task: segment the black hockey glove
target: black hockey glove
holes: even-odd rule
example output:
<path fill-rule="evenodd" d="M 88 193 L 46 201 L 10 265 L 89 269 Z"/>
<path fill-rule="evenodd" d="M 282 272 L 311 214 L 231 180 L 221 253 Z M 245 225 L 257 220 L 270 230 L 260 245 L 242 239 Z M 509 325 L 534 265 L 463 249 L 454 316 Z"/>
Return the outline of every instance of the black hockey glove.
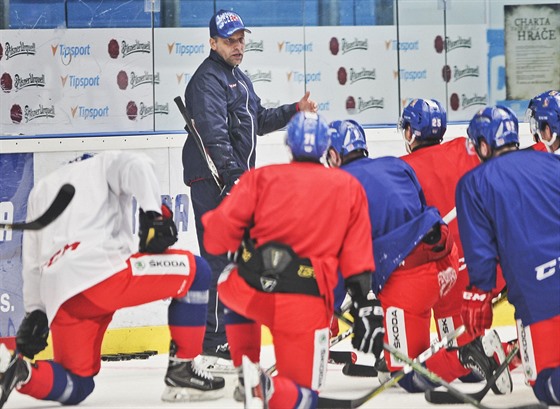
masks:
<path fill-rule="evenodd" d="M 372 353 L 378 359 L 383 351 L 383 340 L 385 332 L 383 318 L 384 314 L 380 302 L 376 298 L 371 289 L 371 272 L 366 272 L 346 279 L 346 288 L 352 299 L 352 305 L 350 312 L 354 322 L 352 344 L 356 350 L 366 353 Z"/>
<path fill-rule="evenodd" d="M 26 314 L 16 334 L 16 347 L 19 352 L 29 359 L 33 359 L 35 355 L 44 350 L 47 346 L 47 340 L 49 333 L 48 319 L 45 313 L 40 310 L 36 310 Z"/>
<path fill-rule="evenodd" d="M 140 208 L 139 219 L 139 251 L 143 253 L 163 253 L 169 247 L 175 243 L 178 239 L 178 234 L 176 226 L 173 220 L 173 214 L 169 208 L 164 204 L 162 204 L 162 214 L 150 211 L 145 212 Z"/>
<path fill-rule="evenodd" d="M 221 176 L 224 182 L 224 186 L 220 194 L 222 198 L 229 195 L 231 189 L 237 182 L 239 178 L 245 171 L 241 168 L 233 168 L 227 170 L 223 172 Z"/>

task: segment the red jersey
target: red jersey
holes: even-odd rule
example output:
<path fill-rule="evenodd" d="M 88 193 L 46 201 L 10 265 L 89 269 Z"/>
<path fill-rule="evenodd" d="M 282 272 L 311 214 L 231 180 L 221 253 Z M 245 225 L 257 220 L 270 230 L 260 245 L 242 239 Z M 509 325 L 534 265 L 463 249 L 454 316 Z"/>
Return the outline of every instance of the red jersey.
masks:
<path fill-rule="evenodd" d="M 478 157 L 469 155 L 466 149 L 466 137 L 460 137 L 450 141 L 437 145 L 422 148 L 402 157 L 414 170 L 425 194 L 427 204 L 436 207 L 443 218 L 455 209 L 455 189 L 460 177 L 481 163 Z M 460 240 L 457 220 L 453 219 L 448 223 L 450 232 L 458 248 L 460 261 L 464 263 L 463 249 Z"/>
<path fill-rule="evenodd" d="M 540 141 L 530 146 L 529 148 L 537 151 L 548 152 L 550 152 L 549 151 L 546 146 L 542 141 Z"/>
<path fill-rule="evenodd" d="M 316 163 L 304 162 L 293 162 L 288 164 L 271 165 L 245 172 L 222 203 L 215 209 L 206 213 L 202 219 L 205 228 L 204 245 L 208 253 L 221 254 L 238 249 L 246 228 L 250 226 L 250 235 L 257 247 L 269 241 L 277 241 L 288 245 L 301 257 L 310 259 L 314 268 L 320 292 L 332 302 L 332 289 L 337 285 L 337 268 L 341 271 L 344 278 L 375 269 L 373 255 L 371 230 L 366 196 L 363 187 L 351 174 L 339 169 L 330 169 Z"/>

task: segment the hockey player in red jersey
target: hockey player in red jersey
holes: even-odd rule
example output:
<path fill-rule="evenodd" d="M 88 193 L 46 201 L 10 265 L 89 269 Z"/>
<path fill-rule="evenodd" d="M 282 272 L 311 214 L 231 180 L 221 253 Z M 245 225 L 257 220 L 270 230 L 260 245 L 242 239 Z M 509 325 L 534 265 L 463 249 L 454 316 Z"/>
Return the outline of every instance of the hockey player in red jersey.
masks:
<path fill-rule="evenodd" d="M 168 310 L 168 320 L 172 343 L 162 399 L 166 401 L 183 401 L 216 399 L 223 396 L 224 380 L 201 371 L 193 359 L 202 352 L 210 273 L 210 269 L 206 261 L 186 250 L 167 248 L 177 242 L 177 232 L 170 210 L 162 202 L 153 163 L 147 155 L 109 151 L 63 166 L 39 181 L 30 193 L 27 218 L 32 220 L 44 212 L 63 184 L 72 184 L 76 190 L 73 199 L 60 217 L 41 230 L 25 232 L 23 240 L 23 295 L 26 314 L 16 334 L 16 352 L 11 356 L 5 345 L 0 343 L 0 408 L 14 387 L 21 393 L 43 400 L 57 401 L 65 405 L 77 405 L 94 390 L 94 378 L 100 370 L 102 340 L 115 312 L 120 309 L 172 297 Z M 52 338 L 54 360 L 36 360 L 32 365 L 21 356 L 32 359 L 47 346 L 49 327 Z M 133 196 L 140 207 L 139 224 L 139 240 L 132 235 Z"/>
<path fill-rule="evenodd" d="M 329 347 L 329 328 L 333 310 L 333 289 L 337 283 L 337 267 L 341 272 L 353 302 L 354 332 L 352 343 L 357 350 L 378 356 L 382 353 L 383 329 L 383 312 L 371 289 L 372 272 L 374 268 L 371 234 L 365 194 L 359 182 L 346 172 L 326 168 L 321 162 L 330 141 L 327 123 L 317 114 L 297 113 L 288 124 L 286 142 L 292 153 L 293 161 L 287 164 L 265 166 L 245 173 L 220 205 L 203 217 L 206 250 L 215 254 L 238 252 L 235 263 L 225 269 L 219 281 L 219 294 L 226 308 L 226 331 L 234 365 L 240 369 L 240 388 L 236 388 L 236 399 L 244 398 L 248 408 L 256 397 L 255 391 L 269 408 L 313 408 L 317 406 L 318 392 L 325 382 Z M 260 371 L 261 325 L 267 325 L 273 337 L 278 375 L 272 378 Z"/>
<path fill-rule="evenodd" d="M 560 91 L 551 90 L 540 94 L 531 99 L 527 110 L 526 117 L 530 125 L 530 129 L 536 144 L 531 146 L 535 150 L 560 154 Z"/>
<path fill-rule="evenodd" d="M 406 162 L 394 157 L 369 158 L 364 129 L 353 120 L 331 122 L 332 135 L 327 157 L 329 164 L 350 173 L 359 180 L 366 192 L 371 226 L 376 267 L 374 275 L 374 287 L 386 313 L 385 324 L 385 341 L 409 356 L 416 357 L 429 346 L 431 314 L 440 324 L 439 335 L 447 334 L 463 324 L 460 317 L 461 299 L 464 288 L 456 285 L 458 265 L 457 249 L 437 209 L 426 204 L 423 191 L 412 168 Z M 467 375 L 474 369 L 482 377 L 489 378 L 498 365 L 493 358 L 488 356 L 488 352 L 501 347 L 498 335 L 492 332 L 482 341 L 469 336 L 460 337 L 451 350 L 442 350 L 425 363 L 427 367 L 448 381 Z M 421 392 L 435 386 L 415 372 L 410 372 L 398 382 L 408 392 Z M 509 393 L 511 389 L 511 379 L 506 371 L 494 386 L 495 393 Z M 388 369 L 392 372 L 402 369 L 403 364 L 386 351 L 385 356 Z"/>
<path fill-rule="evenodd" d="M 508 107 L 496 106 L 482 109 L 474 115 L 466 131 L 473 151 L 484 162 L 461 178 L 456 188 L 457 217 L 468 269 L 469 285 L 465 292 L 462 313 L 467 331 L 475 335 L 484 332 L 492 323 L 491 295 L 496 283 L 496 265 L 500 263 L 508 288 L 508 298 L 514 307 L 524 372 L 537 398 L 551 405 L 560 405 L 560 349 L 558 345 L 560 334 L 560 275 L 558 271 L 560 256 L 560 185 L 557 180 L 560 173 L 560 156 L 531 150 L 519 150 L 518 119 Z"/>

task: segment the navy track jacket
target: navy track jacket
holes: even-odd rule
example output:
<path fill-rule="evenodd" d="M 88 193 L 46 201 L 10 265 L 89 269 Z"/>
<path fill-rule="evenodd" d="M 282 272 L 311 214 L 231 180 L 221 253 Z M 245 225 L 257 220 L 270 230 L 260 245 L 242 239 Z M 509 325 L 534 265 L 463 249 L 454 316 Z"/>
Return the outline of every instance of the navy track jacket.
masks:
<path fill-rule="evenodd" d="M 256 150 L 256 135 L 261 135 L 283 128 L 297 111 L 295 103 L 267 109 L 261 105 L 261 101 L 255 92 L 250 78 L 238 67 L 231 67 L 212 49 L 209 55 L 198 68 L 186 87 L 185 100 L 187 108 L 193 119 L 206 149 L 216 166 L 221 179 L 227 182 L 229 174 L 237 174 L 255 166 Z M 197 180 L 211 178 L 211 174 L 192 137 L 188 137 L 183 150 L 184 182 L 189 186 Z"/>

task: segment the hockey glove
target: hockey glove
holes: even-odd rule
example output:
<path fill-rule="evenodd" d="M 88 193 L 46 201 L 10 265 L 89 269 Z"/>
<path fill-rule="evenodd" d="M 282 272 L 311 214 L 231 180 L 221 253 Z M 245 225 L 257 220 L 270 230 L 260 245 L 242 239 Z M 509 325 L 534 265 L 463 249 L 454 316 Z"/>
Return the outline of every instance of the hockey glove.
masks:
<path fill-rule="evenodd" d="M 176 226 L 173 220 L 173 214 L 166 204 L 162 204 L 162 215 L 151 211 L 145 212 L 140 208 L 139 221 L 139 251 L 143 253 L 163 253 L 169 247 L 175 243 L 178 239 L 178 234 Z"/>
<path fill-rule="evenodd" d="M 371 272 L 366 272 L 346 279 L 346 288 L 352 299 L 352 305 L 350 312 L 354 322 L 352 344 L 356 350 L 366 353 L 372 353 L 378 359 L 383 351 L 383 340 L 385 332 L 383 318 L 383 310 L 379 301 L 371 290 Z"/>
<path fill-rule="evenodd" d="M 245 171 L 241 168 L 232 168 L 234 169 L 229 169 L 223 172 L 221 176 L 224 182 L 224 186 L 220 194 L 222 198 L 229 195 L 231 189 L 237 182 L 239 178 Z"/>
<path fill-rule="evenodd" d="M 461 317 L 468 333 L 474 336 L 484 335 L 486 329 L 491 327 L 493 317 L 492 300 L 492 293 L 481 290 L 473 286 L 469 286 L 463 293 L 463 302 L 461 310 Z"/>
<path fill-rule="evenodd" d="M 36 310 L 26 314 L 16 334 L 16 347 L 19 352 L 29 359 L 33 359 L 35 355 L 44 350 L 47 346 L 47 340 L 49 333 L 49 328 L 47 316 L 42 310 Z"/>

